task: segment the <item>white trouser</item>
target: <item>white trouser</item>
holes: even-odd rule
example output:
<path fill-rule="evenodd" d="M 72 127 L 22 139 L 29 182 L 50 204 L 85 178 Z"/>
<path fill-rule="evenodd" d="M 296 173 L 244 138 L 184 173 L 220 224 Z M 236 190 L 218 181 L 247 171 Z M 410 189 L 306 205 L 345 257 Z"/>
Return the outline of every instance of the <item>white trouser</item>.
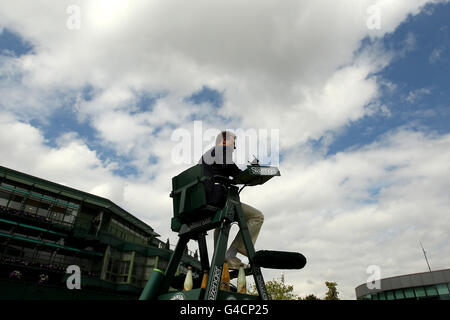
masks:
<path fill-rule="evenodd" d="M 241 203 L 244 215 L 245 220 L 246 220 L 252 242 L 254 245 L 258 236 L 262 225 L 264 221 L 264 216 L 262 212 L 251 206 L 244 203 Z M 230 247 L 236 248 L 238 252 L 246 256 L 247 254 L 241 233 L 240 229 L 232 243 Z M 218 237 L 219 229 L 215 229 L 214 234 L 214 245 L 215 247 Z"/>

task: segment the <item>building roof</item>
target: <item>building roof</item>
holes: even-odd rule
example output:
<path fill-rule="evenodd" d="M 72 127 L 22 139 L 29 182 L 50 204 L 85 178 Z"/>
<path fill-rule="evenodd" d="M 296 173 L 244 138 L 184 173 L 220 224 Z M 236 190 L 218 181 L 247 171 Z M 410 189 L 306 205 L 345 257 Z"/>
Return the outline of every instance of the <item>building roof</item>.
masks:
<path fill-rule="evenodd" d="M 0 165 L 0 176 L 4 177 L 11 180 L 52 192 L 84 202 L 98 206 L 109 210 L 135 226 L 145 232 L 156 237 L 160 236 L 148 225 L 111 201 L 105 198 L 91 194 L 37 177 L 4 167 Z"/>

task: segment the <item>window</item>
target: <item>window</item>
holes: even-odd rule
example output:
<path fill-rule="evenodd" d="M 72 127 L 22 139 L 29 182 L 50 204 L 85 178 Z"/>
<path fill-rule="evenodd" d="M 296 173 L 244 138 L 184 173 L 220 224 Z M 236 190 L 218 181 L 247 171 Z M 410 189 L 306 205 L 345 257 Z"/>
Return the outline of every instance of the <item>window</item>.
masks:
<path fill-rule="evenodd" d="M 65 256 L 61 254 L 54 254 L 52 262 L 55 263 L 64 263 L 64 260 Z"/>
<path fill-rule="evenodd" d="M 63 221 L 67 223 L 72 224 L 74 220 L 75 217 L 71 215 L 65 215 Z"/>
<path fill-rule="evenodd" d="M 38 208 L 37 213 L 39 216 L 46 217 L 48 216 L 48 210 L 43 208 Z"/>
<path fill-rule="evenodd" d="M 415 293 L 417 298 L 426 297 L 426 293 L 424 287 L 417 287 L 413 289 Z"/>
<path fill-rule="evenodd" d="M 53 220 L 57 222 L 60 222 L 63 216 L 62 214 L 55 212 L 51 212 L 50 217 Z"/>
<path fill-rule="evenodd" d="M 8 202 L 8 199 L 6 199 L 2 197 L 0 197 L 0 206 L 6 207 Z"/>
<path fill-rule="evenodd" d="M 449 294 L 450 293 L 447 284 L 440 284 L 436 286 L 438 294 L 441 295 Z"/>
<path fill-rule="evenodd" d="M 46 263 L 48 263 L 50 262 L 51 254 L 50 252 L 42 250 L 39 250 L 38 257 L 39 257 L 39 261 Z"/>
<path fill-rule="evenodd" d="M 25 203 L 25 211 L 31 213 L 36 213 L 37 207 L 39 207 L 40 204 L 39 201 L 37 201 L 33 199 L 27 199 Z"/>
<path fill-rule="evenodd" d="M 436 287 L 433 285 L 431 286 L 429 286 L 425 287 L 426 295 L 429 296 L 437 296 L 438 294 Z"/>
<path fill-rule="evenodd" d="M 388 300 L 395 300 L 394 293 L 393 291 L 389 291 L 386 293 L 387 299 Z"/>
<path fill-rule="evenodd" d="M 23 198 L 19 196 L 15 195 L 14 194 L 11 198 L 11 199 L 8 206 L 10 207 L 8 208 L 14 208 L 12 209 L 20 210 L 22 206 L 22 204 Z"/>
<path fill-rule="evenodd" d="M 119 272 L 117 273 L 123 274 L 127 274 L 129 270 L 130 262 L 128 261 L 121 261 L 119 269 Z"/>
<path fill-rule="evenodd" d="M 405 294 L 405 297 L 408 298 L 415 298 L 414 290 L 412 288 L 408 288 L 404 290 Z"/>
<path fill-rule="evenodd" d="M 395 294 L 396 299 L 404 299 L 405 297 L 403 290 L 399 289 L 401 290 L 397 290 L 396 289 Z"/>
<path fill-rule="evenodd" d="M 9 194 L 5 192 L 1 191 L 0 192 L 0 204 L 1 206 L 5 206 L 6 208 L 7 204 L 9 198 Z"/>
<path fill-rule="evenodd" d="M 29 205 L 26 205 L 24 209 L 25 212 L 35 214 L 37 210 L 37 207 Z"/>

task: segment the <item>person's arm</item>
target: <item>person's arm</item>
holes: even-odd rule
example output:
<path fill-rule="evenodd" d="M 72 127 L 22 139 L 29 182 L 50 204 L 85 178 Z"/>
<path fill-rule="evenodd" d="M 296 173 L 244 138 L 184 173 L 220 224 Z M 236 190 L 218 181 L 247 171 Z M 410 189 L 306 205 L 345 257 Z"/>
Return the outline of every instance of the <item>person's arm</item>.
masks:
<path fill-rule="evenodd" d="M 235 180 L 242 172 L 242 171 L 243 170 L 239 169 L 239 167 L 234 163 L 228 166 L 230 166 L 229 172 L 231 173 L 228 175 L 232 176 Z"/>
<path fill-rule="evenodd" d="M 225 170 L 227 175 L 232 177 L 235 178 L 241 174 L 242 170 L 239 169 L 239 168 L 234 162 L 232 158 L 232 153 L 233 153 L 232 149 L 229 148 L 231 147 L 224 147 L 223 152 L 223 162 L 226 170 Z"/>

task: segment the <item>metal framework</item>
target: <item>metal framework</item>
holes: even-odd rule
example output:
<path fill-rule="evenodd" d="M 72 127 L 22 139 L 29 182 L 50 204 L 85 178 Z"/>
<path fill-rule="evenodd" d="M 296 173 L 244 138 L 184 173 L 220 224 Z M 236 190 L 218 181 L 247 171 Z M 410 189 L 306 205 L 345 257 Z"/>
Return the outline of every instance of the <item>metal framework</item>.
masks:
<path fill-rule="evenodd" d="M 172 230 L 178 232 L 179 238 L 178 242 L 165 271 L 159 270 L 153 271 L 139 299 L 146 300 L 158 299 L 162 300 L 182 298 L 196 300 L 221 300 L 231 296 L 236 299 L 251 299 L 270 300 L 260 267 L 252 260 L 255 256 L 255 251 L 244 215 L 239 196 L 239 189 L 235 184 L 255 185 L 264 183 L 274 176 L 280 175 L 278 169 L 271 167 L 249 166 L 236 181 L 223 176 L 206 177 L 203 172 L 203 167 L 199 164 L 185 171 L 172 179 L 173 190 L 171 194 L 174 206 L 174 216 L 172 220 Z M 238 223 L 249 259 L 250 269 L 245 273 L 253 275 L 259 297 L 223 291 L 219 290 L 231 224 L 235 222 Z M 183 254 L 190 239 L 198 241 L 202 270 L 209 270 L 209 274 L 206 289 L 195 289 L 185 292 L 168 292 Z M 227 195 L 225 206 L 220 208 L 209 205 L 206 200 L 204 184 L 209 178 L 227 187 Z M 218 235 L 210 266 L 205 237 L 207 231 L 219 228 Z M 262 168 L 273 170 L 262 170 Z"/>

